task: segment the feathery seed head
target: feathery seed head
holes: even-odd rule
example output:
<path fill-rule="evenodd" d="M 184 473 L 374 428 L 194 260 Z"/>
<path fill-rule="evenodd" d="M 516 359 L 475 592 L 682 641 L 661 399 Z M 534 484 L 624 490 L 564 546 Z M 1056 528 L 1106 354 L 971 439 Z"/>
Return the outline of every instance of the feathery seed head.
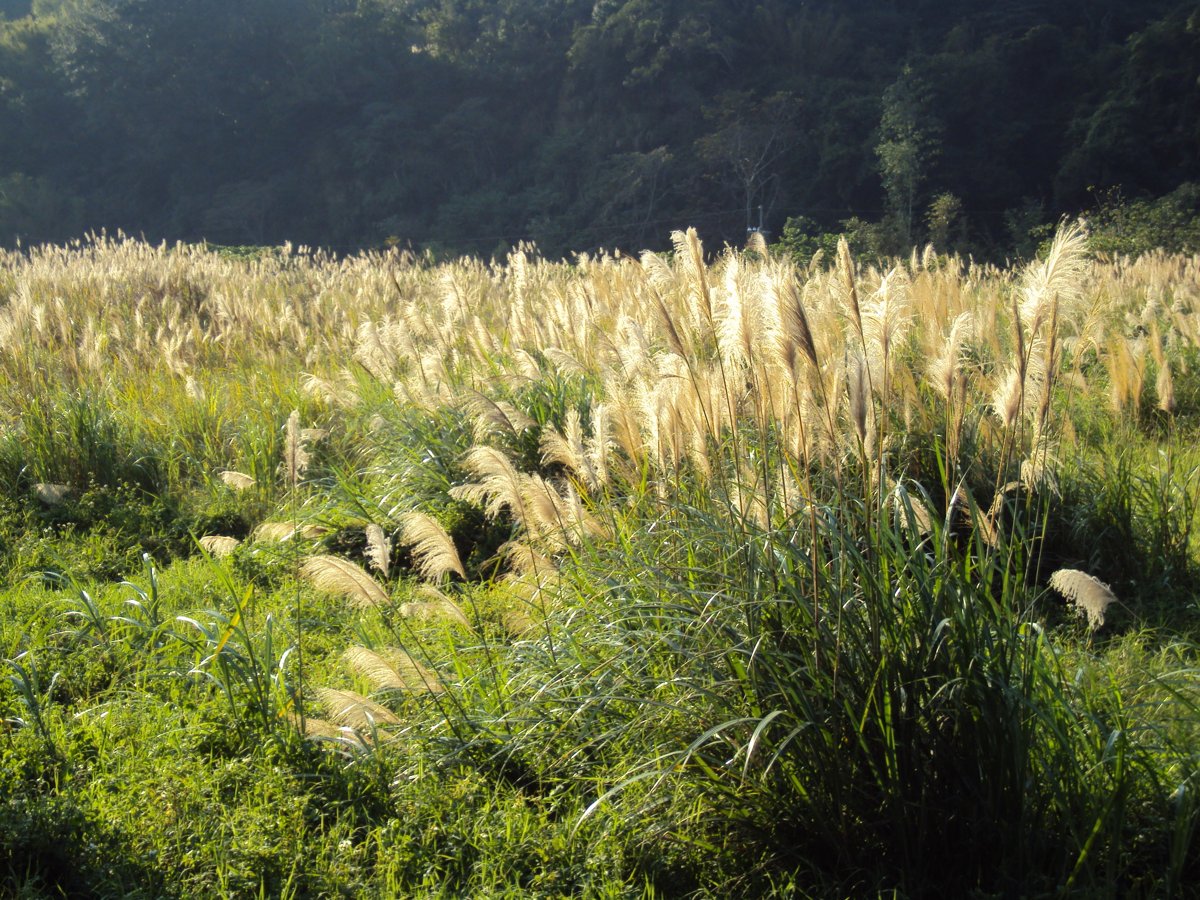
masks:
<path fill-rule="evenodd" d="M 1110 587 L 1087 573 L 1073 569 L 1060 569 L 1051 576 L 1049 584 L 1074 606 L 1079 613 L 1085 617 L 1091 630 L 1095 631 L 1104 625 L 1106 609 L 1117 600 Z"/>
<path fill-rule="evenodd" d="M 354 646 L 344 652 L 343 659 L 351 670 L 367 679 L 373 690 L 401 690 L 405 691 L 424 690 L 432 692 L 440 692 L 445 688 L 438 676 L 401 648 L 388 648 L 382 653 L 360 646 Z"/>
<path fill-rule="evenodd" d="M 212 535 L 201 537 L 198 542 L 203 549 L 213 557 L 220 558 L 230 555 L 242 543 L 234 537 Z"/>
<path fill-rule="evenodd" d="M 256 485 L 255 479 L 248 475 L 236 471 L 228 470 L 219 472 L 219 476 L 226 485 L 236 490 L 244 490 Z"/>
<path fill-rule="evenodd" d="M 378 724 L 391 725 L 399 724 L 400 720 L 392 711 L 380 704 L 352 691 L 327 688 L 317 688 L 316 693 L 318 698 L 327 711 L 331 720 L 338 725 L 361 730 L 373 730 Z"/>
<path fill-rule="evenodd" d="M 373 523 L 365 527 L 365 535 L 367 543 L 366 550 L 366 556 L 374 569 L 386 578 L 390 567 L 391 553 L 390 541 L 383 531 L 382 527 Z"/>
<path fill-rule="evenodd" d="M 452 572 L 465 579 L 466 575 L 457 550 L 451 537 L 436 519 L 420 511 L 413 511 L 403 515 L 400 520 L 402 525 L 401 542 L 410 548 L 420 574 L 431 581 L 438 581 Z"/>
<path fill-rule="evenodd" d="M 347 597 L 353 605 L 358 607 L 385 606 L 390 604 L 390 596 L 365 570 L 348 560 L 330 555 L 318 555 L 306 558 L 300 568 L 300 575 L 320 590 Z"/>

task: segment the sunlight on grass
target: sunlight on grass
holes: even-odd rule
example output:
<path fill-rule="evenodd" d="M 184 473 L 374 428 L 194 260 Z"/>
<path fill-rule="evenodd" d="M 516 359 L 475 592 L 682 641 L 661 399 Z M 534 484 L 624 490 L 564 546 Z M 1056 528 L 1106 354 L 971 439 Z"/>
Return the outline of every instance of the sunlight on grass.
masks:
<path fill-rule="evenodd" d="M 676 233 L 673 253 L 546 262 L 527 246 L 500 263 L 432 263 L 394 252 L 340 259 L 289 249 L 245 259 L 115 238 L 4 256 L 0 313 L 0 559 L 7 577 L 0 612 L 3 890 L 152 896 L 513 893 L 550 896 L 978 894 L 1173 894 L 1196 878 L 1199 576 L 1196 549 L 1200 260 L 1174 257 L 1095 259 L 1076 226 L 1063 226 L 1044 258 L 1009 272 L 927 252 L 883 269 L 860 266 L 844 244 L 830 264 L 803 269 L 771 255 L 705 251 L 694 231 Z"/>

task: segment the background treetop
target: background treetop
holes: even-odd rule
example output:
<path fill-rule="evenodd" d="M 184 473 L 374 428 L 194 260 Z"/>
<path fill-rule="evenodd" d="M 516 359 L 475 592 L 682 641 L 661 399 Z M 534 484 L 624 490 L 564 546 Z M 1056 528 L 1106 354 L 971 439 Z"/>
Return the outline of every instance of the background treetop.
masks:
<path fill-rule="evenodd" d="M 394 243 L 485 255 L 530 239 L 546 253 L 660 246 L 672 227 L 696 225 L 712 245 L 740 241 L 761 222 L 777 238 L 790 218 L 792 237 L 856 229 L 881 252 L 936 238 L 954 249 L 999 256 L 1022 250 L 1030 229 L 1115 196 L 1142 203 L 1196 196 L 1176 189 L 1200 180 L 1200 14 L 1196 2 L 1011 0 L 995 3 L 866 0 L 862 3 L 706 0 L 496 0 L 0 0 L 0 244 L 63 241 L 92 228 L 225 244 L 305 243 L 346 250 Z"/>

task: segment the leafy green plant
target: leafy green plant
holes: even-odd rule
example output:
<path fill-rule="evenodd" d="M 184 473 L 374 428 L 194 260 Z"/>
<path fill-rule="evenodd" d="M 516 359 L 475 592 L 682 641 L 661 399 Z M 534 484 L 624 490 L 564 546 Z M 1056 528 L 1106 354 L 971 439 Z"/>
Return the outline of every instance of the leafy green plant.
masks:
<path fill-rule="evenodd" d="M 187 630 L 172 630 L 171 637 L 193 650 L 192 666 L 184 674 L 214 686 L 224 700 L 237 727 L 246 737 L 258 730 L 265 734 L 280 734 L 290 716 L 297 715 L 301 702 L 288 680 L 288 663 L 296 645 L 280 635 L 281 628 L 272 612 L 264 616 L 260 633 L 253 632 L 250 619 L 254 611 L 254 587 L 239 591 L 230 584 L 231 613 L 210 610 L 198 616 L 176 616 L 176 622 Z"/>
<path fill-rule="evenodd" d="M 47 681 L 35 654 L 27 650 L 13 658 L 4 661 L 11 672 L 7 677 L 25 711 L 25 717 L 16 717 L 5 722 L 6 727 L 32 727 L 41 739 L 50 756 L 57 757 L 59 753 L 54 737 L 47 725 L 44 713 L 48 705 L 58 677 L 57 671 Z"/>
<path fill-rule="evenodd" d="M 1118 188 L 1098 193 L 1094 209 L 1087 216 L 1091 233 L 1089 242 L 1099 252 L 1135 255 L 1157 251 L 1193 253 L 1200 251 L 1200 185 L 1188 181 L 1170 193 L 1158 198 L 1127 200 Z"/>

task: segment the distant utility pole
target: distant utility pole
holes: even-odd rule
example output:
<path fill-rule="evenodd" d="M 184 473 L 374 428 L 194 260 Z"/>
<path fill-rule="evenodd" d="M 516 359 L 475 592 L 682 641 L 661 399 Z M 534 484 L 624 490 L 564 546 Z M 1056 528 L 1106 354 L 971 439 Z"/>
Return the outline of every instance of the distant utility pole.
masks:
<path fill-rule="evenodd" d="M 747 211 L 747 236 L 756 233 L 762 235 L 764 242 L 769 234 L 764 228 L 764 212 L 763 205 L 759 203 L 758 208 L 758 222 L 757 226 L 753 225 L 751 220 L 749 208 Z"/>

